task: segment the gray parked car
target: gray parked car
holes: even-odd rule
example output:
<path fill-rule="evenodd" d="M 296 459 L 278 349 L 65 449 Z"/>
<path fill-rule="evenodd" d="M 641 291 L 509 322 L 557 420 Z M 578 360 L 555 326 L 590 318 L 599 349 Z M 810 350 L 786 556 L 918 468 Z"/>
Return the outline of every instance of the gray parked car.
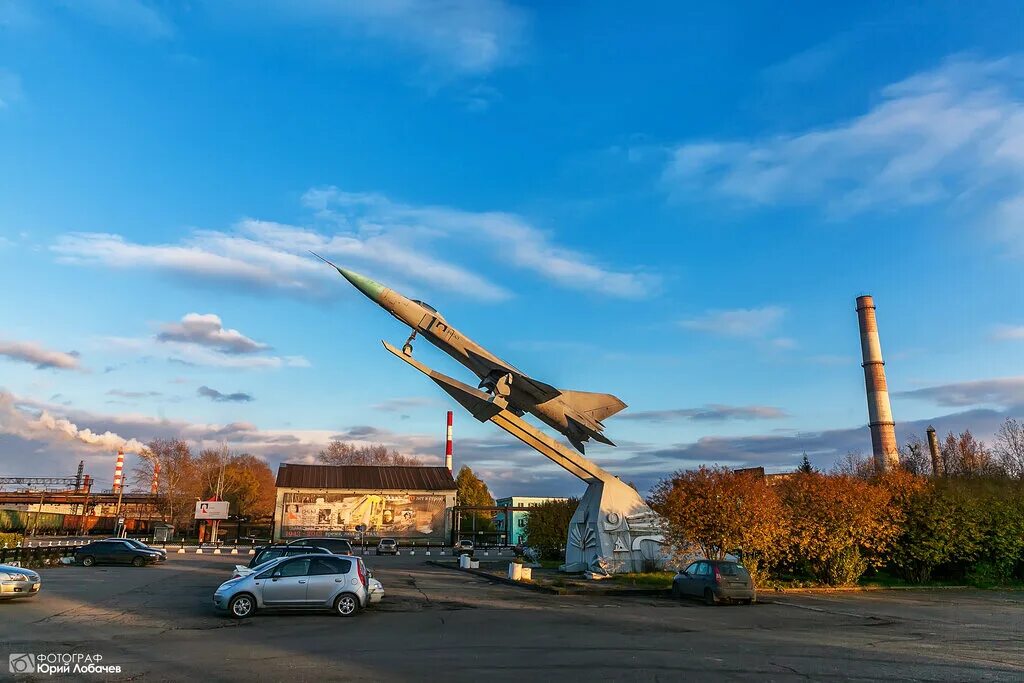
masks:
<path fill-rule="evenodd" d="M 0 564 L 0 600 L 4 600 L 36 596 L 41 588 L 41 578 L 37 573 L 24 568 Z"/>
<path fill-rule="evenodd" d="M 361 558 L 332 555 L 303 555 L 291 557 L 282 557 L 259 566 L 256 572 L 229 580 L 219 586 L 213 597 L 214 608 L 227 611 L 233 618 L 247 618 L 260 609 L 318 609 L 331 610 L 341 616 L 350 617 L 368 604 L 369 575 Z"/>
<path fill-rule="evenodd" d="M 672 596 L 677 597 L 691 596 L 703 598 L 706 604 L 713 605 L 722 601 L 738 601 L 748 605 L 756 600 L 756 591 L 751 578 L 745 567 L 738 563 L 730 561 L 701 560 L 692 563 L 674 577 L 672 585 Z"/>

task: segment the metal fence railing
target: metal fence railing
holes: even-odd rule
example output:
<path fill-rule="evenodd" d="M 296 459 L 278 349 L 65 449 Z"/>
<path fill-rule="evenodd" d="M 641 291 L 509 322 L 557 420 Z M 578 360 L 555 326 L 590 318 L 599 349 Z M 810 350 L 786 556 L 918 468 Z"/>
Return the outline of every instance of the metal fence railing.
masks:
<path fill-rule="evenodd" d="M 65 557 L 71 557 L 82 544 L 77 545 L 53 545 L 26 547 L 0 548 L 0 564 L 7 564 L 14 562 L 24 565 L 29 564 L 36 565 L 56 562 Z"/>

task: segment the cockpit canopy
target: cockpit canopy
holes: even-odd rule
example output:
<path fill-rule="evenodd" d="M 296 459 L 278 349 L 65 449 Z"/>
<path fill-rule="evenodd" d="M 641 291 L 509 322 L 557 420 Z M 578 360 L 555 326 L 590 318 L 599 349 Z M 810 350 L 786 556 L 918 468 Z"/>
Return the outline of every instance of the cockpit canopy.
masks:
<path fill-rule="evenodd" d="M 439 312 L 435 308 L 428 304 L 420 300 L 412 300 L 413 302 L 434 313 Z"/>

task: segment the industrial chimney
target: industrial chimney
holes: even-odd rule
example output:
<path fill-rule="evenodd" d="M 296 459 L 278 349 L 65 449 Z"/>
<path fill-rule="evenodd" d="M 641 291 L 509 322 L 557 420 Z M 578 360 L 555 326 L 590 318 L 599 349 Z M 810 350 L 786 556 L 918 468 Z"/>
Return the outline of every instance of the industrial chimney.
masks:
<path fill-rule="evenodd" d="M 124 454 L 123 448 L 119 448 L 117 455 L 112 489 L 114 493 L 118 493 L 122 490 L 123 478 Z"/>
<path fill-rule="evenodd" d="M 453 424 L 453 412 L 448 410 L 447 415 L 446 442 L 445 453 L 445 466 L 451 473 L 453 469 L 453 444 L 452 440 Z"/>
<path fill-rule="evenodd" d="M 934 477 L 938 477 L 942 475 L 941 466 L 940 450 L 936 431 L 933 426 L 929 426 L 926 430 Z"/>
<path fill-rule="evenodd" d="M 857 298 L 857 305 L 865 380 L 873 454 L 877 470 L 882 471 L 898 466 L 899 460 L 898 450 L 886 381 L 873 300 L 872 296 L 862 296 Z"/>

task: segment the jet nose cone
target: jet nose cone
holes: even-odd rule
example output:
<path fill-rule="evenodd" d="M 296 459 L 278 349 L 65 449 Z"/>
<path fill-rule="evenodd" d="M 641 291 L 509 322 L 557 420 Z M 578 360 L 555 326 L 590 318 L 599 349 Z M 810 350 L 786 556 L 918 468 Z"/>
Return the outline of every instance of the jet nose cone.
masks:
<path fill-rule="evenodd" d="M 379 299 L 382 292 L 386 289 L 384 286 L 369 278 L 350 270 L 344 269 L 340 267 L 314 252 L 310 251 L 311 254 L 322 261 L 333 267 L 346 279 L 369 298 L 374 301 L 380 303 Z"/>
<path fill-rule="evenodd" d="M 336 266 L 336 268 L 341 275 L 369 298 L 375 302 L 379 302 L 380 295 L 384 291 L 385 287 L 379 283 L 367 277 L 353 271 L 341 268 Z"/>

